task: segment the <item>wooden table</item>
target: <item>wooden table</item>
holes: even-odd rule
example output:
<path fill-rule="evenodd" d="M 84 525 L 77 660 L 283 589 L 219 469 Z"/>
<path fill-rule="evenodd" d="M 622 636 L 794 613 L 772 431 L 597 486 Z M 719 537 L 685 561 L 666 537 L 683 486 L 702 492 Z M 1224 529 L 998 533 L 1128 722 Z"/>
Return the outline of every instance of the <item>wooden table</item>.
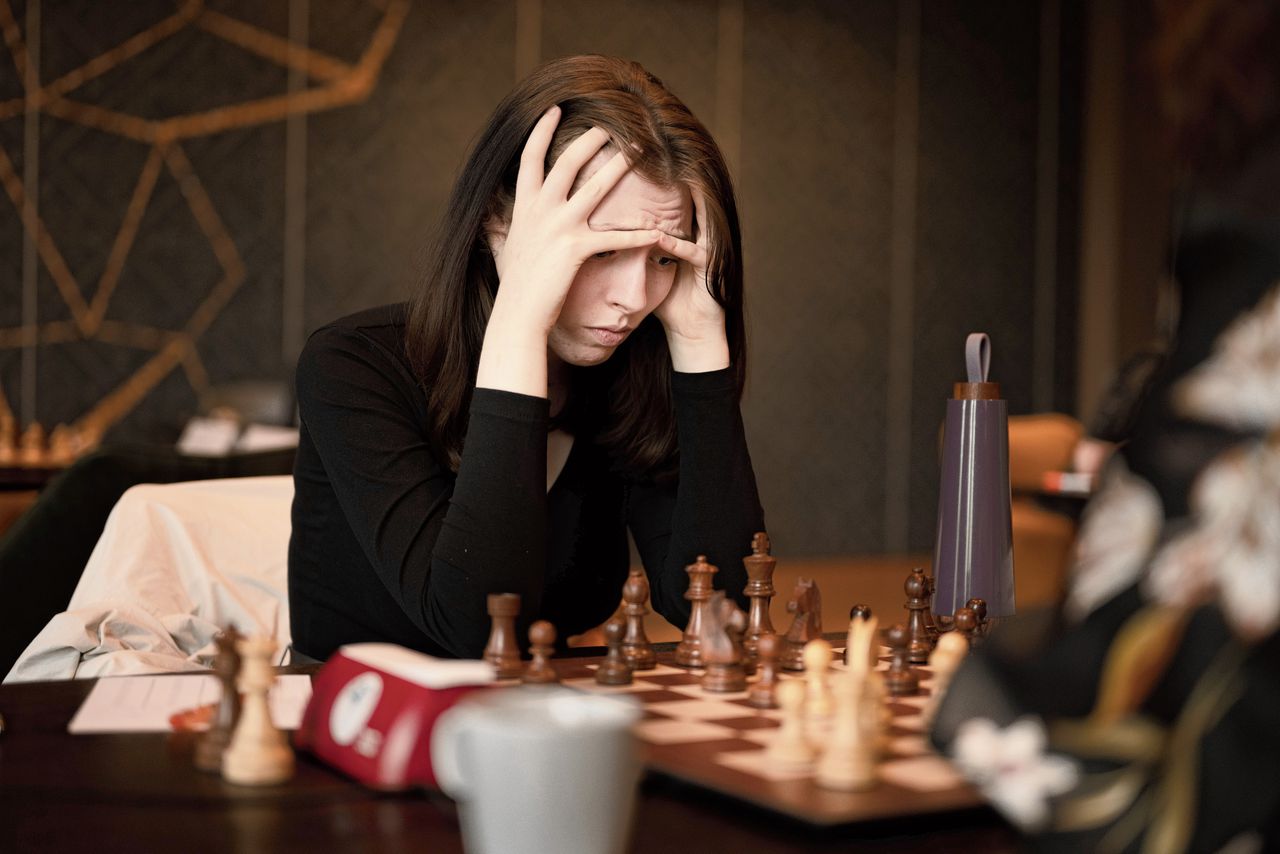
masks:
<path fill-rule="evenodd" d="M 0 739 L 0 850 L 8 852 L 213 851 L 264 852 L 329 850 L 447 852 L 462 851 L 456 811 L 450 800 L 436 793 L 378 794 L 364 789 L 301 754 L 294 781 L 272 789 L 240 788 L 192 768 L 192 736 L 149 734 L 73 736 L 66 732 L 68 722 L 93 685 L 91 680 L 0 685 L 0 709 L 7 727 Z M 832 851 L 1015 851 L 1018 847 L 1015 833 L 989 810 L 977 809 L 918 819 L 818 829 L 658 774 L 650 774 L 641 785 L 631 851 L 672 853 L 689 850 L 729 850 L 745 854 Z"/>

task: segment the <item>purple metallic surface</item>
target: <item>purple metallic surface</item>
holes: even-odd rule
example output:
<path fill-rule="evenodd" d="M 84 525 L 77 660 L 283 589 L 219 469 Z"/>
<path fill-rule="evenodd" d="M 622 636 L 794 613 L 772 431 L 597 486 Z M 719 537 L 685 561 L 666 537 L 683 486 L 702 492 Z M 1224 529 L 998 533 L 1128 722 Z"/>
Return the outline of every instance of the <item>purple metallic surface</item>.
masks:
<path fill-rule="evenodd" d="M 933 572 L 936 588 L 933 604 L 934 613 L 951 615 L 971 597 L 986 599 L 989 618 L 1007 617 L 1015 613 L 1006 401 L 1000 400 L 952 400 L 947 403 L 942 471 Z"/>

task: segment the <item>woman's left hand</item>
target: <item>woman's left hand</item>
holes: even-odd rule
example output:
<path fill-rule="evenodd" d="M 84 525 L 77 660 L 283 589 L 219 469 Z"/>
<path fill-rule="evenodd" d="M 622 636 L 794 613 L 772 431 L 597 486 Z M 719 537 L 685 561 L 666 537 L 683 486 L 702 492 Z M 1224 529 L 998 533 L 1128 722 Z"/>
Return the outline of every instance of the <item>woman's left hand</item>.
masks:
<path fill-rule="evenodd" d="M 725 326 L 725 311 L 712 296 L 707 287 L 707 268 L 710 252 L 711 236 L 702 195 L 697 189 L 692 189 L 692 196 L 699 233 L 696 243 L 663 233 L 657 245 L 680 260 L 674 283 L 667 297 L 654 312 L 665 329 L 675 371 L 691 373 L 718 370 L 729 366 L 730 359 Z"/>

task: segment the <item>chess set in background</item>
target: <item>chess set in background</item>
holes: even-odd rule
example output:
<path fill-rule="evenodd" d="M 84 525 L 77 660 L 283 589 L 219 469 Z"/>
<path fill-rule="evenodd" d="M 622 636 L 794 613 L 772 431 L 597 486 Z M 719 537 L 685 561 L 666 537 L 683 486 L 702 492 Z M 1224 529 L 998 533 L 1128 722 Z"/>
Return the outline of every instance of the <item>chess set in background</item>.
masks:
<path fill-rule="evenodd" d="M 0 467 L 43 469 L 63 468 L 97 446 L 101 435 L 86 429 L 60 424 L 47 436 L 44 428 L 39 422 L 32 422 L 20 431 L 12 415 L 0 413 Z"/>
<path fill-rule="evenodd" d="M 701 557 L 688 567 L 691 616 L 680 644 L 656 653 L 643 632 L 649 588 L 642 571 L 634 569 L 623 588 L 623 615 L 606 627 L 607 653 L 603 660 L 553 659 L 555 628 L 539 620 L 529 627 L 531 660 L 523 661 L 516 636 L 520 597 L 499 593 L 488 597 L 493 629 L 482 662 L 448 662 L 380 644 L 346 647 L 321 670 L 296 744 L 366 784 L 389 789 L 437 785 L 427 747 L 436 718 L 477 689 L 533 691 L 551 683 L 584 693 L 628 698 L 643 713 L 634 728 L 646 767 L 817 824 L 836 824 L 973 807 L 983 802 L 944 759 L 931 751 L 924 736 L 935 707 L 971 643 L 981 643 L 987 629 L 984 603 L 977 599 L 951 616 L 930 613 L 931 579 L 918 567 L 905 580 L 907 620 L 883 630 L 865 605 L 853 605 L 844 644 L 822 637 L 820 592 L 812 581 L 801 579 L 787 605 L 792 621 L 785 634 L 775 633 L 770 617 L 774 567 L 767 535 L 757 534 L 747 559 L 749 611 L 744 612 L 711 585 L 717 569 Z M 197 765 L 240 783 L 267 783 L 286 778 L 292 767 L 263 715 L 255 713 L 249 735 L 240 736 L 247 716 L 236 722 L 235 699 L 224 699 L 196 752 Z M 234 685 L 235 655 L 247 642 L 224 638 L 216 670 L 227 686 Z M 228 760 L 237 741 L 262 756 L 252 772 L 240 773 L 244 759 Z M 356 726 L 329 733 L 338 722 L 354 703 L 362 709 Z M 413 717 L 415 738 L 390 737 Z M 240 680 L 249 705 L 251 680 Z"/>

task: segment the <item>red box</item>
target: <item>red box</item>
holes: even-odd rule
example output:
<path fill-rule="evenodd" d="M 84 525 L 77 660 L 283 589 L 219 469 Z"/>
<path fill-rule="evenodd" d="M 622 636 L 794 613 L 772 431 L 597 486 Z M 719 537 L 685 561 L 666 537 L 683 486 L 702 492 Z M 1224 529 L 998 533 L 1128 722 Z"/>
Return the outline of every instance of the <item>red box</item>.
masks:
<path fill-rule="evenodd" d="M 293 743 L 367 786 L 385 790 L 397 790 L 417 786 L 437 787 L 430 758 L 431 733 L 438 717 L 462 698 L 475 691 L 492 687 L 495 677 L 493 666 L 481 661 L 455 661 L 438 659 L 391 644 L 368 643 L 344 646 L 327 661 L 314 678 L 312 695 Z"/>

